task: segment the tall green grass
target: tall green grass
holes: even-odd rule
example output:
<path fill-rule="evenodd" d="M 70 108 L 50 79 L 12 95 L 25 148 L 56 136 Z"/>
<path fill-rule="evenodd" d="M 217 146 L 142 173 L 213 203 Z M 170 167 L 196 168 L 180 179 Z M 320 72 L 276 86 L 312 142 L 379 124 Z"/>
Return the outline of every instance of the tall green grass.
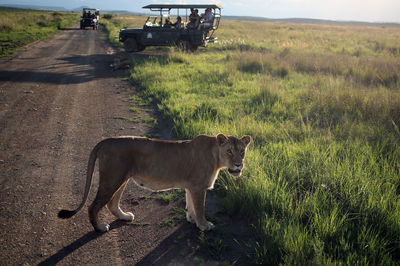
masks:
<path fill-rule="evenodd" d="M 78 20 L 79 15 L 76 13 L 41 11 L 36 11 L 20 9 L 16 9 L 0 8 L 0 58 L 3 57 L 8 56 L 14 52 L 17 48 L 37 40 L 48 38 L 63 28 L 70 26 Z"/>
<path fill-rule="evenodd" d="M 100 22 L 104 27 L 107 33 L 108 39 L 113 46 L 117 46 L 122 47 L 123 45 L 119 40 L 119 31 L 123 28 L 142 28 L 145 21 L 147 17 L 141 16 L 129 16 L 117 14 L 104 14 Z M 146 49 L 153 49 L 155 48 L 149 47 Z"/>
<path fill-rule="evenodd" d="M 219 34 L 221 42 L 195 54 L 186 54 L 172 51 L 167 56 L 136 60 L 131 72 L 131 80 L 141 88 L 142 96 L 153 100 L 180 138 L 191 138 L 200 133 L 215 135 L 220 132 L 239 136 L 246 134 L 253 136 L 254 142 L 246 157 L 247 166 L 241 179 L 233 180 L 224 172 L 219 180 L 226 194 L 221 206 L 227 213 L 240 216 L 254 224 L 258 233 L 252 257 L 254 263 L 269 265 L 283 264 L 294 265 L 324 265 L 328 264 L 363 265 L 396 265 L 400 259 L 400 95 L 399 73 L 400 59 L 399 48 L 400 29 L 393 28 L 355 27 L 223 21 Z"/>
<path fill-rule="evenodd" d="M 122 43 L 120 43 L 118 38 L 119 34 L 119 32 L 122 28 L 126 27 L 124 23 L 119 19 L 115 19 L 115 15 L 108 14 L 104 14 L 101 20 L 100 19 L 100 24 L 103 25 L 107 33 L 108 39 L 110 43 L 114 46 L 122 46 Z"/>

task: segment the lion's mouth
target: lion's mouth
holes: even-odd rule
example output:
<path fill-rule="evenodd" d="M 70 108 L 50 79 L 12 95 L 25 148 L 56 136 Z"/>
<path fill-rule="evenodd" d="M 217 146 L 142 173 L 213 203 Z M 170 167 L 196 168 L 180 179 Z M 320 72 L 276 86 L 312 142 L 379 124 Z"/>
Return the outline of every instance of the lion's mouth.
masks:
<path fill-rule="evenodd" d="M 233 170 L 234 169 L 228 169 L 228 171 L 231 175 L 235 176 L 239 176 L 241 173 L 241 169 L 237 169 Z"/>

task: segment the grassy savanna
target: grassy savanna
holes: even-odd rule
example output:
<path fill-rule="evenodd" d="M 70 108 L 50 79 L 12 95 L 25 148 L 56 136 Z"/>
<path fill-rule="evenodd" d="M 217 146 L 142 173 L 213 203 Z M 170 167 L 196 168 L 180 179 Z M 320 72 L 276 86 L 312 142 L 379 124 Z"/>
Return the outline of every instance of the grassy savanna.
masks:
<path fill-rule="evenodd" d="M 11 54 L 17 48 L 32 42 L 50 37 L 61 29 L 71 25 L 79 20 L 79 13 L 44 11 L 37 11 L 21 9 L 0 8 L 0 58 Z"/>
<path fill-rule="evenodd" d="M 243 217 L 256 227 L 258 241 L 253 246 L 254 253 L 249 255 L 258 264 L 320 265 L 333 264 L 356 265 L 396 265 L 400 259 L 400 28 L 309 25 L 257 22 L 222 21 L 218 34 L 220 42 L 193 54 L 180 53 L 172 50 L 164 57 L 154 57 L 147 59 L 135 59 L 131 74 L 131 80 L 140 87 L 143 97 L 152 98 L 181 139 L 191 138 L 200 133 L 215 135 L 220 132 L 240 136 L 246 134 L 253 136 L 254 142 L 246 157 L 247 167 L 241 179 L 233 180 L 223 172 L 218 183 L 226 190 L 222 206 L 226 212 Z"/>

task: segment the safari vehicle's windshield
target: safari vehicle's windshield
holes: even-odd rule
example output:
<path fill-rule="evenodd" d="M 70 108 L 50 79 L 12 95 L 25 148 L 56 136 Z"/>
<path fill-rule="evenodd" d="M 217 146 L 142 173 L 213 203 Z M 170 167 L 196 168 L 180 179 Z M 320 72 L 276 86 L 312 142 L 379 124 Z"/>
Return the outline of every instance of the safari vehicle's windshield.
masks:
<path fill-rule="evenodd" d="M 146 21 L 144 25 L 144 26 L 149 27 L 155 27 L 160 26 L 159 22 L 161 22 L 161 18 L 160 20 L 157 16 L 149 16 Z"/>
<path fill-rule="evenodd" d="M 84 8 L 83 11 L 83 15 L 90 13 L 92 14 L 99 15 L 99 9 L 91 8 Z"/>

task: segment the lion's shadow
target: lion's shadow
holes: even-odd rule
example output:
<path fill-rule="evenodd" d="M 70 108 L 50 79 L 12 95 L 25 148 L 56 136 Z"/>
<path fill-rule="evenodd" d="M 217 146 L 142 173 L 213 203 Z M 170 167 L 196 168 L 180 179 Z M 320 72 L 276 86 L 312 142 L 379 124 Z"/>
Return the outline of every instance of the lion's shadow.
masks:
<path fill-rule="evenodd" d="M 102 232 L 90 231 L 81 237 L 70 244 L 64 247 L 58 251 L 53 255 L 47 258 L 43 261 L 38 264 L 39 265 L 54 265 L 56 264 L 75 251 L 88 243 L 100 237 L 106 233 L 107 232 Z M 113 221 L 110 225 L 110 230 L 113 230 L 121 227 L 127 224 L 126 223 L 126 222 L 119 220 L 115 220 L 117 221 Z"/>

